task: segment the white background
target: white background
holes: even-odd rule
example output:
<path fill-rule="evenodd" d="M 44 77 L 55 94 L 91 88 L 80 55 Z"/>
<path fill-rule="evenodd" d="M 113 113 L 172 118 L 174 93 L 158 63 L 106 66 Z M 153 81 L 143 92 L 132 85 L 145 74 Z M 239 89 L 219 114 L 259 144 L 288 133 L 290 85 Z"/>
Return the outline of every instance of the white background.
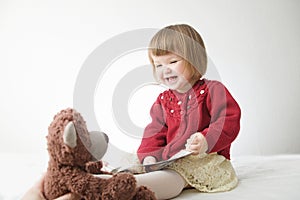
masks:
<path fill-rule="evenodd" d="M 210 1 L 196 0 L 180 1 L 176 0 L 128 1 L 80 1 L 0 0 L 0 89 L 1 93 L 0 114 L 1 135 L 0 144 L 0 153 L 46 153 L 46 141 L 47 129 L 54 115 L 63 108 L 73 107 L 73 92 L 77 76 L 82 65 L 91 52 L 105 41 L 118 34 L 140 28 L 161 28 L 167 25 L 179 23 L 188 23 L 200 32 L 206 44 L 208 55 L 215 65 L 223 82 L 227 86 L 242 108 L 242 120 L 240 134 L 232 148 L 232 155 L 300 153 L 299 115 L 300 105 L 300 40 L 299 13 L 300 1 L 292 0 L 214 0 Z M 147 119 L 149 103 L 145 100 L 147 105 L 137 114 L 143 119 Z M 140 101 L 144 95 L 138 93 L 136 97 L 135 101 Z M 146 54 L 144 58 L 139 58 L 148 65 Z M 111 118 L 111 112 L 107 112 L 107 118 Z M 95 112 L 104 112 L 97 109 Z"/>

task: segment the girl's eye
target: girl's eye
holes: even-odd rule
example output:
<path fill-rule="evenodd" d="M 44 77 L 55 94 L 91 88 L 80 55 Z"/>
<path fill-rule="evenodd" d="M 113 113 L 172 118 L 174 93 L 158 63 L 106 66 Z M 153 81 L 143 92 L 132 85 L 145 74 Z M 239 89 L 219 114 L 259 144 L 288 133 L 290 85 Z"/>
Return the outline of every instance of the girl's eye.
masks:
<path fill-rule="evenodd" d="M 177 63 L 177 60 L 173 61 L 171 61 L 170 64 L 174 64 Z"/>
<path fill-rule="evenodd" d="M 156 68 L 158 68 L 162 66 L 161 64 L 157 65 L 156 64 Z"/>

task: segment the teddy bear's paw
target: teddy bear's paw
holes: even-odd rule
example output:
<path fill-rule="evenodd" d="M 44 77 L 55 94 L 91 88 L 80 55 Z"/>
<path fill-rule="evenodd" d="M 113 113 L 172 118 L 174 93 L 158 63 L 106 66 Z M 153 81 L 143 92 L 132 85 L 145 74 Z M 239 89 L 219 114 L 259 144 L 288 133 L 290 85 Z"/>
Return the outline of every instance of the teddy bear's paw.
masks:
<path fill-rule="evenodd" d="M 91 162 L 87 162 L 85 165 L 85 169 L 88 173 L 95 174 L 101 174 L 102 172 L 101 170 L 103 166 L 102 161 L 95 161 L 97 162 L 89 161 Z"/>
<path fill-rule="evenodd" d="M 136 192 L 136 181 L 133 175 L 128 173 L 118 173 L 120 174 L 116 174 L 112 177 L 110 182 L 105 189 L 102 194 L 102 199 L 105 200 L 128 200 L 132 199 Z"/>
<path fill-rule="evenodd" d="M 81 198 L 78 196 L 76 197 L 78 198 L 70 198 L 73 199 L 77 199 L 80 200 L 78 199 L 84 200 L 82 199 L 87 200 L 101 200 L 102 198 L 102 196 L 98 194 L 89 194 Z"/>
<path fill-rule="evenodd" d="M 141 186 L 137 188 L 137 190 L 136 194 L 133 198 L 132 200 L 156 200 L 156 198 L 154 192 L 153 192 L 146 187 L 145 186 Z"/>

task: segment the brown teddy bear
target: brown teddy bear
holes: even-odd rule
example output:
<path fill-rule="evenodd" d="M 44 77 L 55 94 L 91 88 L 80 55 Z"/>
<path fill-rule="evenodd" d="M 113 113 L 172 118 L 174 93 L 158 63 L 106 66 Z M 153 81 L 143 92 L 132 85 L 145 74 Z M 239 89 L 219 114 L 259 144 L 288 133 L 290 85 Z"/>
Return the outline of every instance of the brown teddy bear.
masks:
<path fill-rule="evenodd" d="M 58 113 L 54 118 L 48 129 L 47 144 L 50 157 L 47 170 L 44 181 L 44 196 L 48 199 L 54 199 L 67 193 L 74 193 L 79 195 L 82 199 L 89 200 L 101 200 L 156 200 L 153 192 L 143 186 L 137 187 L 136 181 L 133 175 L 128 173 L 121 173 L 113 175 L 111 178 L 105 179 L 92 175 L 98 173 L 107 173 L 100 170 L 103 162 L 99 161 L 106 151 L 107 148 L 108 138 L 104 133 L 98 132 L 88 132 L 85 121 L 79 113 L 73 109 L 69 108 Z"/>

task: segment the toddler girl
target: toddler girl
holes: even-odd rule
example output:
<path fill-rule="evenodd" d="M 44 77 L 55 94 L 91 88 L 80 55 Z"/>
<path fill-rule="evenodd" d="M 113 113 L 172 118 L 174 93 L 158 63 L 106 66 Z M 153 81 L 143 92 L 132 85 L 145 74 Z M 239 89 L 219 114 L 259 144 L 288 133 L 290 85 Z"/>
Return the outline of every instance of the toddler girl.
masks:
<path fill-rule="evenodd" d="M 183 148 L 194 153 L 190 156 L 177 160 L 166 169 L 136 176 L 139 184 L 145 185 L 154 191 L 159 199 L 167 199 L 177 196 L 186 187 L 192 187 L 201 192 L 218 192 L 231 190 L 237 185 L 238 181 L 234 170 L 230 162 L 230 146 L 239 133 L 241 112 L 237 103 L 223 84 L 217 81 L 213 81 L 202 78 L 206 71 L 207 63 L 207 56 L 203 41 L 199 33 L 189 25 L 181 24 L 166 27 L 160 30 L 152 39 L 149 46 L 149 59 L 152 64 L 154 76 L 159 83 L 163 84 L 169 88 L 158 96 L 150 111 L 152 122 L 146 126 L 138 152 L 140 163 L 149 164 L 168 159 Z"/>

